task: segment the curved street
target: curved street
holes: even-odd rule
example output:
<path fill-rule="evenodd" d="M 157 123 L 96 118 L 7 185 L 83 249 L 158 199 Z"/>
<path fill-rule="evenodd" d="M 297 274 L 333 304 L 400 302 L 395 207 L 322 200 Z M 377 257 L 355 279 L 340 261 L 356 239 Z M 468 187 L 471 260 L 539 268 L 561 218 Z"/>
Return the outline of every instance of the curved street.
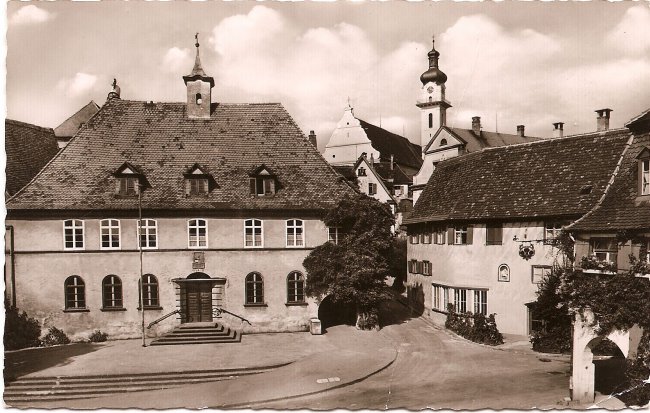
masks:
<path fill-rule="evenodd" d="M 451 335 L 442 328 L 431 325 L 420 318 L 414 318 L 399 324 L 387 326 L 378 332 L 367 332 L 390 342 L 398 351 L 397 359 L 391 366 L 368 379 L 344 388 L 332 390 L 319 394 L 270 403 L 262 403 L 253 407 L 296 409 L 390 409 L 401 408 L 413 410 L 427 408 L 480 409 L 521 409 L 555 407 L 568 395 L 570 362 L 568 356 L 537 354 L 531 351 L 501 350 L 479 345 Z M 344 336 L 351 327 L 337 326 L 329 330 L 327 334 Z"/>

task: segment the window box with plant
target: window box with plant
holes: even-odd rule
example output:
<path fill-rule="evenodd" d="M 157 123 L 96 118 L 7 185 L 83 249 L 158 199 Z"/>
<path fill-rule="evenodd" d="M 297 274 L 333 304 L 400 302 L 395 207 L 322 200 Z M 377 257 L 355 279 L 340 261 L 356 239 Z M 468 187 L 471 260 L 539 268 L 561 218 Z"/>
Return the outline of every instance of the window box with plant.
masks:
<path fill-rule="evenodd" d="M 580 265 L 583 273 L 606 274 L 615 274 L 617 271 L 617 264 L 614 262 L 601 260 L 597 256 L 593 255 L 589 255 L 582 257 Z"/>

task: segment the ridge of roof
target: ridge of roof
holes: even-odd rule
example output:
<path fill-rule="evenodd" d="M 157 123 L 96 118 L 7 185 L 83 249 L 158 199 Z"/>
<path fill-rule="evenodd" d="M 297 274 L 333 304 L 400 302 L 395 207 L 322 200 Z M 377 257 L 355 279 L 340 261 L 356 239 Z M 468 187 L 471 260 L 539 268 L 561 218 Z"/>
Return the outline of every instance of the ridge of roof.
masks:
<path fill-rule="evenodd" d="M 54 128 L 54 134 L 58 137 L 74 136 L 81 126 L 95 115 L 101 107 L 95 103 L 93 99 L 90 102 L 82 107 Z M 89 114 L 92 110 L 93 114 Z"/>
<path fill-rule="evenodd" d="M 5 118 L 5 122 L 18 126 L 30 128 L 37 130 L 39 130 L 45 132 L 53 132 L 53 129 L 48 127 L 44 127 L 25 122 L 16 120 L 8 119 L 10 118 Z"/>
<path fill-rule="evenodd" d="M 364 129 L 366 135 L 371 142 L 372 147 L 379 151 L 384 157 L 391 155 L 383 152 L 391 152 L 394 156 L 396 162 L 417 168 L 420 168 L 422 163 L 421 152 L 421 146 L 412 142 L 407 138 L 375 125 L 357 117 L 354 117 L 360 122 L 360 126 Z"/>

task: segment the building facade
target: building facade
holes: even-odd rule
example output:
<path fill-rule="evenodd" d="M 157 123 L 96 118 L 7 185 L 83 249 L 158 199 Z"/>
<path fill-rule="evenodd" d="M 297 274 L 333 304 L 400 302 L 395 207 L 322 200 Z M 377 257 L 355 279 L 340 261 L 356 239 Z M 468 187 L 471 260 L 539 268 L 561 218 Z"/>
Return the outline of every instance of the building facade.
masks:
<path fill-rule="evenodd" d="M 536 299 L 537 285 L 561 257 L 557 248 L 553 247 L 553 240 L 563 228 L 586 214 L 601 198 L 630 138 L 629 129 L 616 129 L 575 136 L 486 149 L 442 161 L 438 164 L 406 224 L 409 236 L 408 253 L 409 262 L 407 288 L 411 305 L 422 310 L 438 322 L 444 322 L 448 303 L 454 305 L 457 311 L 496 313 L 496 320 L 501 333 L 528 334 L 533 327 L 531 306 Z"/>
<path fill-rule="evenodd" d="M 205 74 L 200 63 L 197 46 L 196 62 L 191 74 L 183 77 L 187 90 L 186 103 L 160 103 L 124 100 L 116 84 L 107 101 L 30 184 L 8 200 L 6 270 L 9 300 L 47 327 L 57 326 L 73 337 L 84 337 L 97 328 L 118 339 L 140 335 L 142 310 L 147 324 L 172 313 L 148 332 L 156 336 L 182 323 L 212 321 L 222 309 L 250 320 L 251 326 L 224 312 L 219 322 L 243 332 L 308 330 L 309 318 L 318 316 L 317 302 L 305 296 L 305 273 L 301 263 L 313 248 L 329 240 L 331 235 L 321 219 L 350 188 L 323 159 L 280 104 L 233 104 L 212 102 L 213 79 Z"/>

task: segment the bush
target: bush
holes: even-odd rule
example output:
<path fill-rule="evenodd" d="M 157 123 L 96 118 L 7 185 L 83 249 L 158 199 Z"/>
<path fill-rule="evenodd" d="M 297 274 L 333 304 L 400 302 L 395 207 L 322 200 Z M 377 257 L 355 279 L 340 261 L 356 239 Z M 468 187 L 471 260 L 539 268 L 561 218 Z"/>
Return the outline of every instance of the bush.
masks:
<path fill-rule="evenodd" d="M 101 332 L 101 330 L 96 330 L 89 336 L 89 341 L 95 343 L 103 342 L 107 341 L 108 337 L 108 334 L 106 333 Z"/>
<path fill-rule="evenodd" d="M 495 314 L 491 314 L 487 317 L 480 313 L 474 314 L 470 312 L 466 312 L 461 314 L 455 312 L 454 306 L 448 303 L 448 310 L 447 319 L 445 323 L 445 327 L 453 331 L 461 336 L 478 343 L 492 345 L 496 345 L 503 344 L 503 336 L 498 330 L 495 319 Z"/>
<path fill-rule="evenodd" d="M 530 339 L 534 351 L 548 353 L 565 353 L 570 351 L 572 347 L 572 343 L 571 330 L 563 326 L 544 329 L 541 331 L 535 331 L 531 334 Z"/>
<path fill-rule="evenodd" d="M 562 286 L 562 279 L 565 273 L 565 269 L 556 265 L 548 276 L 544 277 L 538 287 L 537 295 L 537 299 L 532 308 L 533 330 L 530 339 L 534 351 L 550 353 L 563 353 L 569 351 L 572 347 L 572 319 L 569 310 L 560 293 Z"/>
<path fill-rule="evenodd" d="M 28 317 L 24 310 L 21 314 L 16 307 L 10 306 L 5 299 L 5 307 L 6 311 L 5 324 L 4 344 L 5 350 L 15 350 L 30 347 L 36 347 L 40 345 L 40 340 L 41 328 L 39 323 L 36 319 Z"/>
<path fill-rule="evenodd" d="M 628 406 L 644 406 L 650 402 L 650 385 L 647 381 L 650 377 L 650 331 L 645 330 L 643 334 L 642 339 L 639 345 L 638 350 L 637 358 L 633 360 L 627 360 L 625 373 L 626 381 L 625 387 L 632 390 L 623 393 L 618 397 Z"/>
<path fill-rule="evenodd" d="M 69 344 L 70 340 L 66 334 L 61 330 L 55 327 L 50 327 L 47 334 L 43 339 L 43 346 L 49 346 L 65 344 Z"/>

